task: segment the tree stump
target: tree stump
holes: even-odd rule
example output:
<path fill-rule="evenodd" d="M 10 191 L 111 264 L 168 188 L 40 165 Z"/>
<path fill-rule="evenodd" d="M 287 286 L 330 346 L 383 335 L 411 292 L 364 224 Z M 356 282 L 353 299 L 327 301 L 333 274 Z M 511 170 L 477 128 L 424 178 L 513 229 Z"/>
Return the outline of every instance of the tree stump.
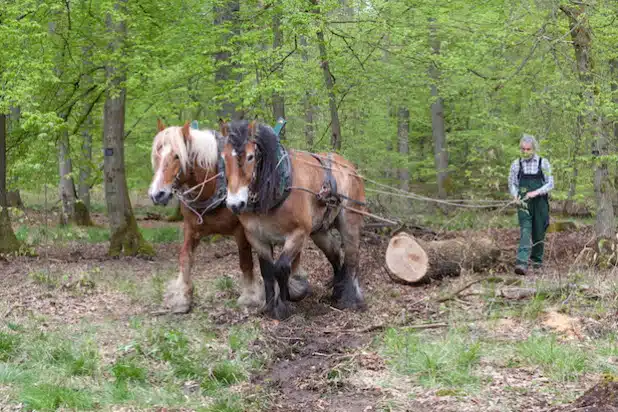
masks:
<path fill-rule="evenodd" d="M 426 242 L 416 238 L 404 232 L 400 232 L 390 240 L 386 253 L 386 266 L 390 275 L 395 281 L 408 284 L 416 284 L 426 282 L 432 279 L 439 279 L 446 276 L 460 276 L 462 269 L 478 271 L 492 267 L 500 257 L 501 251 L 487 238 L 466 239 L 460 238 Z"/>

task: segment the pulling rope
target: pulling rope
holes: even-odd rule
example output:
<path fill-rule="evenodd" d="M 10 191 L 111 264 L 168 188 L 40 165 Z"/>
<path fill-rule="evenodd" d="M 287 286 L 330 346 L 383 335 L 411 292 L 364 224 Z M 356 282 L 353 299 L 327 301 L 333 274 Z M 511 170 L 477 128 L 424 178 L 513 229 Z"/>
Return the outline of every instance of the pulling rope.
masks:
<path fill-rule="evenodd" d="M 192 187 L 181 193 L 176 190 L 176 195 L 179 200 L 184 206 L 195 214 L 198 218 L 198 225 L 201 225 L 203 222 L 203 216 L 208 210 L 206 207 L 200 214 L 197 210 L 190 206 L 190 203 L 194 203 L 199 199 L 203 191 L 206 184 L 207 183 L 220 176 L 222 172 L 220 172 L 210 177 L 206 176 L 205 180 L 201 183 Z M 196 190 L 199 187 L 201 187 L 200 192 L 192 199 L 187 199 L 187 194 L 188 194 Z"/>
<path fill-rule="evenodd" d="M 475 209 L 480 209 L 501 207 L 505 208 L 513 204 L 519 203 L 512 200 L 477 200 L 479 201 L 461 199 L 459 200 L 447 200 L 432 198 L 401 189 L 381 183 L 366 177 L 354 171 L 348 171 L 348 175 L 356 177 L 380 187 L 392 190 L 394 193 L 376 189 L 366 188 L 367 191 L 417 200 L 442 204 L 457 207 Z M 317 168 L 327 169 L 328 167 L 297 158 L 295 159 Z M 349 165 L 334 160 L 330 160 L 334 163 L 346 169 L 352 169 Z M 323 156 L 305 151 L 298 150 L 297 152 L 306 153 L 322 159 L 327 159 Z"/>

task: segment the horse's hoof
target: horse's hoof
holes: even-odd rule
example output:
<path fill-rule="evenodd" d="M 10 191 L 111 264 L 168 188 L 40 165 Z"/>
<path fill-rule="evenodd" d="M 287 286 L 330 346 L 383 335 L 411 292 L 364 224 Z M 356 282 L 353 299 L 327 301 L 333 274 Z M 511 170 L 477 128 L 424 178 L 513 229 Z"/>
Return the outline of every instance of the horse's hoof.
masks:
<path fill-rule="evenodd" d="M 185 314 L 190 312 L 192 304 L 193 286 L 187 287 L 183 284 L 177 281 L 173 281 L 168 284 L 168 287 L 164 297 L 164 303 L 171 313 L 176 314 Z"/>
<path fill-rule="evenodd" d="M 265 303 L 262 297 L 255 293 L 242 293 L 237 300 L 237 304 L 241 307 L 251 308 L 252 307 L 260 307 Z"/>
<path fill-rule="evenodd" d="M 291 276 L 288 283 L 289 291 L 289 297 L 291 302 L 297 302 L 302 300 L 311 294 L 311 290 L 310 285 L 307 279 L 299 276 Z"/>
<path fill-rule="evenodd" d="M 290 305 L 278 298 L 277 300 L 265 306 L 264 312 L 269 318 L 277 320 L 284 320 L 288 318 L 292 315 L 292 309 Z"/>
<path fill-rule="evenodd" d="M 340 298 L 336 300 L 332 299 L 332 306 L 337 309 L 344 310 L 348 309 L 358 311 L 365 311 L 367 308 L 367 306 L 363 299 L 354 299 Z"/>
<path fill-rule="evenodd" d="M 191 308 L 191 304 L 189 302 L 188 304 L 184 304 L 172 306 L 170 308 L 170 312 L 174 314 L 186 314 L 190 312 Z"/>

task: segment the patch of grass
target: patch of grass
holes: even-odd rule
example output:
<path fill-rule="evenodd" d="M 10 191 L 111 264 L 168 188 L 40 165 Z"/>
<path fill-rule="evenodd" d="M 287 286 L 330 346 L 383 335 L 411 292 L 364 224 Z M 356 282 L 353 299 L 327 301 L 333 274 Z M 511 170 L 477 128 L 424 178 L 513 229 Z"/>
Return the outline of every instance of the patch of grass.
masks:
<path fill-rule="evenodd" d="M 202 382 L 201 386 L 204 391 L 211 392 L 219 388 L 229 386 L 245 380 L 248 378 L 243 366 L 237 362 L 228 360 L 224 360 L 217 363 L 213 366 L 208 375 Z"/>
<path fill-rule="evenodd" d="M 529 337 L 526 341 L 516 344 L 516 352 L 521 358 L 521 362 L 529 365 L 540 366 L 546 375 L 554 380 L 562 382 L 575 380 L 591 366 L 591 360 L 589 354 L 582 349 L 568 343 L 559 343 L 554 335 L 542 335 L 536 334 Z"/>
<path fill-rule="evenodd" d="M 228 276 L 220 276 L 222 277 L 218 277 L 215 281 L 215 288 L 219 291 L 224 292 L 228 292 L 233 290 L 235 286 L 235 284 L 234 279 Z"/>
<path fill-rule="evenodd" d="M 61 407 L 79 410 L 92 409 L 94 405 L 94 401 L 90 392 L 83 389 L 78 390 L 60 385 L 47 383 L 44 383 L 36 385 L 30 386 L 25 386 L 20 393 L 20 399 L 28 409 L 43 410 L 56 410 Z"/>
<path fill-rule="evenodd" d="M 3 332 L 0 332 L 0 361 L 3 362 L 9 361 L 11 359 L 15 356 L 20 345 L 21 339 L 19 335 L 12 334 Z"/>
<path fill-rule="evenodd" d="M 392 328 L 386 331 L 383 341 L 383 353 L 389 364 L 399 373 L 415 376 L 422 385 L 429 387 L 459 387 L 478 384 L 480 379 L 474 372 L 481 355 L 481 344 L 474 341 L 465 334 L 457 331 L 451 331 L 445 336 L 434 339 L 430 339 L 428 335 L 420 334 L 410 330 Z"/>
<path fill-rule="evenodd" d="M 167 227 L 145 228 L 140 228 L 140 230 L 145 239 L 146 240 L 151 243 L 174 243 L 180 241 L 183 237 L 181 228 L 176 226 L 165 226 Z"/>
<path fill-rule="evenodd" d="M 111 368 L 111 371 L 116 380 L 117 383 L 130 381 L 139 382 L 145 382 L 147 374 L 146 369 L 140 366 L 135 359 L 128 359 L 119 359 L 115 361 Z"/>
<path fill-rule="evenodd" d="M 28 245 L 33 246 L 52 243 L 74 241 L 92 243 L 101 243 L 109 241 L 109 229 L 105 228 L 95 227 L 63 226 L 34 226 L 20 225 L 15 232 L 18 239 Z"/>
<path fill-rule="evenodd" d="M 13 365 L 9 363 L 5 363 L 1 362 L 0 365 L 0 384 L 23 384 L 31 381 L 32 377 L 31 373 L 24 370 L 21 367 Z"/>

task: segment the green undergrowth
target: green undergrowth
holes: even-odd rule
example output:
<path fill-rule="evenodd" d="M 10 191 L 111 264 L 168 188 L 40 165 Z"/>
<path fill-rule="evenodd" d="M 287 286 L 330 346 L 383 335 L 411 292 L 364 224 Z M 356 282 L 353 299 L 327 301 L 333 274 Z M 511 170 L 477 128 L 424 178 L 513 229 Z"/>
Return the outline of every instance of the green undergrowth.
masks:
<path fill-rule="evenodd" d="M 267 360 L 268 353 L 253 350 L 252 345 L 260 335 L 256 326 L 249 324 L 218 329 L 205 318 L 198 317 L 179 323 L 173 320 L 157 320 L 135 317 L 118 333 L 119 324 L 80 325 L 64 326 L 52 333 L 40 329 L 45 320 L 33 320 L 0 330 L 0 385 L 10 404 L 21 404 L 28 410 L 50 411 L 59 409 L 82 410 L 110 409 L 119 407 L 143 409 L 164 408 L 187 408 L 208 411 L 259 411 L 265 407 L 266 397 L 254 392 L 249 396 L 237 391 L 236 387 L 246 382 L 251 374 L 262 368 Z M 115 337 L 110 343 L 109 336 Z"/>

